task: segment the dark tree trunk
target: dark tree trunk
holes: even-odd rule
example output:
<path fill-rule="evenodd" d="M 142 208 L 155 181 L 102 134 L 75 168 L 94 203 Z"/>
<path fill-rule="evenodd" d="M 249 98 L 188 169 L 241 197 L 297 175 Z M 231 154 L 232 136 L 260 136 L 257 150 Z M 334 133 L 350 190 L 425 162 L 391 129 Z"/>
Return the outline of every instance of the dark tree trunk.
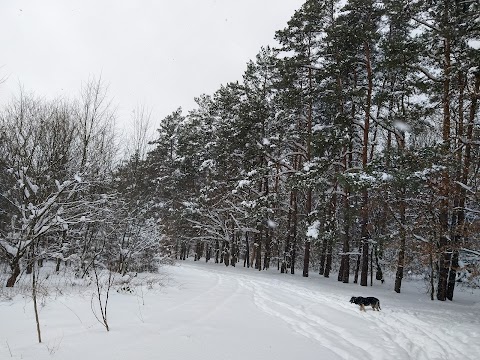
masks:
<path fill-rule="evenodd" d="M 28 259 L 28 262 L 26 268 L 26 274 L 28 275 L 32 273 L 33 269 L 33 264 L 34 260 L 32 259 Z"/>
<path fill-rule="evenodd" d="M 310 97 L 309 104 L 307 119 L 307 132 L 306 155 L 306 160 L 309 161 L 311 160 L 312 130 L 312 118 L 313 106 L 312 97 Z M 309 272 L 310 255 L 311 242 L 309 238 L 307 238 L 306 241 L 304 253 L 304 258 L 303 277 L 309 277 Z M 308 223 L 312 222 L 311 216 L 312 208 L 312 189 L 308 188 L 307 192 L 306 205 L 306 211 Z M 312 82 L 312 67 L 308 67 L 309 93 L 311 94 L 313 89 Z"/>
<path fill-rule="evenodd" d="M 257 235 L 256 257 L 255 268 L 259 270 L 260 272 L 262 269 L 262 246 L 261 248 L 263 237 L 263 230 L 261 227 L 259 234 L 255 234 Z"/>
<path fill-rule="evenodd" d="M 358 278 L 360 266 L 361 260 L 361 255 L 357 255 L 357 259 L 356 264 L 354 276 L 354 283 L 358 283 Z"/>
<path fill-rule="evenodd" d="M 439 223 L 441 230 L 439 245 L 440 256 L 439 261 L 439 276 L 437 290 L 437 299 L 444 302 L 447 298 L 447 285 L 449 269 L 450 265 L 451 249 L 449 249 L 449 223 L 448 219 L 449 209 L 450 187 L 450 177 L 447 169 L 443 171 L 442 178 L 442 183 L 440 191 L 441 198 L 440 205 Z M 443 116 L 442 135 L 444 151 L 445 156 L 449 154 L 450 150 L 450 69 L 450 40 L 447 36 L 444 40 L 444 70 L 443 93 L 442 104 L 443 102 Z M 446 6 L 445 17 L 448 22 L 448 10 Z"/>
<path fill-rule="evenodd" d="M 368 159 L 369 137 L 370 119 L 371 113 L 370 115 L 373 87 L 373 82 L 371 62 L 371 52 L 369 42 L 364 42 L 367 77 L 368 84 L 365 111 L 365 117 L 363 129 L 363 141 L 362 162 L 362 166 L 365 171 L 367 169 Z M 369 207 L 368 190 L 363 190 L 362 209 L 362 220 L 361 235 L 363 252 L 362 250 L 362 269 L 360 286 L 367 286 L 368 272 L 369 239 L 370 237 L 368 229 L 369 219 L 368 205 Z"/>
<path fill-rule="evenodd" d="M 405 191 L 406 190 L 402 189 L 400 202 L 399 204 L 400 210 L 399 208 L 400 214 L 400 243 L 399 248 L 397 268 L 394 289 L 395 292 L 400 293 L 401 289 L 402 281 L 404 274 L 405 257 L 406 241 L 406 232 L 405 228 L 406 224 L 405 203 Z"/>
<path fill-rule="evenodd" d="M 264 261 L 263 268 L 264 270 L 268 270 L 270 265 L 271 253 L 271 238 L 270 229 L 267 227 L 265 231 L 265 248 Z"/>
<path fill-rule="evenodd" d="M 373 249 L 370 253 L 370 286 L 373 286 Z"/>
<path fill-rule="evenodd" d="M 325 224 L 324 238 L 322 246 L 322 252 L 320 260 L 320 275 L 323 275 L 328 278 L 331 269 L 332 257 L 332 246 L 333 240 L 335 236 L 335 229 L 336 203 L 337 199 L 334 193 L 329 202 L 328 214 L 326 219 Z M 336 192 L 336 185 L 335 190 Z"/>
<path fill-rule="evenodd" d="M 329 278 L 329 276 L 332 266 L 332 259 L 333 243 L 332 239 L 330 239 L 327 246 L 326 262 L 325 267 L 324 276 L 325 278 Z"/>
<path fill-rule="evenodd" d="M 231 250 L 231 266 L 235 267 L 237 260 L 237 252 L 236 248 L 237 248 L 235 241 L 235 240 L 232 241 Z"/>
<path fill-rule="evenodd" d="M 245 233 L 246 245 L 246 250 L 244 263 L 244 267 L 247 266 L 247 268 L 250 268 L 250 252 L 249 241 L 248 232 Z"/>
<path fill-rule="evenodd" d="M 305 244 L 304 262 L 303 273 L 303 277 L 308 277 L 309 275 L 309 268 L 310 250 L 311 243 L 308 239 Z"/>
<path fill-rule="evenodd" d="M 201 241 L 197 240 L 195 248 L 195 252 L 194 261 L 196 261 L 200 260 L 200 242 Z"/>
<path fill-rule="evenodd" d="M 185 243 L 183 242 L 182 241 L 181 247 L 180 260 L 185 260 L 186 258 L 187 248 Z"/>
<path fill-rule="evenodd" d="M 349 202 L 347 197 L 345 202 L 347 207 L 345 216 L 346 216 L 344 228 L 345 232 L 343 240 L 342 256 L 342 260 L 341 268 L 342 266 L 341 276 L 340 280 L 344 283 L 349 283 L 350 269 L 350 225 Z M 358 271 L 357 276 L 358 278 Z M 347 195 L 348 198 L 348 192 Z"/>
<path fill-rule="evenodd" d="M 227 266 L 227 268 L 230 264 L 230 244 L 226 241 L 224 241 L 223 244 L 223 257 L 225 266 Z"/>
<path fill-rule="evenodd" d="M 325 271 L 325 266 L 327 247 L 327 240 L 328 242 L 327 236 L 324 236 L 323 239 L 322 244 L 320 257 L 319 262 L 319 275 L 324 275 Z"/>
<path fill-rule="evenodd" d="M 206 244 L 205 245 L 205 254 L 206 262 L 208 262 L 210 260 L 211 256 L 211 247 L 209 243 L 208 243 Z"/>
<path fill-rule="evenodd" d="M 290 191 L 290 197 L 289 208 L 287 220 L 287 236 L 284 251 L 282 264 L 281 269 L 281 273 L 287 273 L 287 271 L 291 265 L 291 242 L 293 230 L 292 229 L 293 205 L 294 207 L 294 191 Z"/>
<path fill-rule="evenodd" d="M 27 262 L 26 270 L 26 274 L 29 275 L 32 273 L 34 264 L 32 263 L 35 261 L 33 253 L 33 247 L 29 247 L 31 248 L 25 253 L 27 254 L 26 258 Z"/>
<path fill-rule="evenodd" d="M 378 249 L 376 246 L 375 250 L 376 272 L 376 280 L 377 280 L 381 281 L 382 285 L 384 282 L 383 272 L 382 270 L 379 261 L 378 253 Z"/>
<path fill-rule="evenodd" d="M 435 293 L 434 278 L 434 270 L 433 251 L 433 246 L 434 248 L 433 241 L 432 242 L 430 245 L 429 253 L 430 273 L 430 291 L 431 299 L 433 302 Z"/>
<path fill-rule="evenodd" d="M 10 265 L 12 272 L 10 276 L 7 281 L 6 287 L 13 287 L 16 281 L 18 276 L 20 275 L 20 272 L 19 259 L 14 258 L 16 259 L 13 259 Z"/>
<path fill-rule="evenodd" d="M 220 256 L 219 242 L 217 239 L 215 242 L 215 263 L 219 263 L 219 254 Z"/>
<path fill-rule="evenodd" d="M 368 259 L 369 253 L 369 236 L 366 223 L 363 223 L 362 226 L 361 236 L 362 246 L 362 250 L 361 273 L 361 278 L 360 285 L 363 286 L 367 286 L 368 284 L 368 263 L 369 257 Z M 363 210 L 366 211 L 368 210 Z M 358 270 L 358 265 L 357 268 Z"/>
<path fill-rule="evenodd" d="M 297 227 L 298 215 L 297 217 L 298 211 L 297 194 L 295 190 L 294 195 L 294 199 L 293 214 L 292 221 L 293 219 L 292 236 L 292 243 L 290 251 L 290 258 L 291 274 L 295 273 L 296 254 L 297 238 Z"/>

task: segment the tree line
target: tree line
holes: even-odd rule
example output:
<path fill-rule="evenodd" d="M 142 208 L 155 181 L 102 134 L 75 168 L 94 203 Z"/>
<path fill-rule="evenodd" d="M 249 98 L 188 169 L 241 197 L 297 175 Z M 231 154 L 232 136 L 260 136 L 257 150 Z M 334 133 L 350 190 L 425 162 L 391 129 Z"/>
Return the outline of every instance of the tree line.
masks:
<path fill-rule="evenodd" d="M 80 278 L 90 275 L 97 269 L 107 269 L 123 274 L 129 271 L 155 270 L 161 236 L 158 225 L 150 219 L 142 219 L 138 214 L 140 207 L 123 195 L 129 189 L 120 188 L 116 178 L 118 150 L 114 129 L 115 114 L 107 95 L 107 89 L 100 79 L 93 79 L 84 84 L 77 99 L 70 101 L 62 99 L 46 100 L 22 92 L 1 110 L 0 121 L 0 263 L 4 265 L 2 275 L 8 273 L 5 286 L 12 287 L 23 273 L 31 274 L 35 265 L 42 266 L 44 261 L 53 261 L 57 272 L 62 266 L 69 265 Z M 141 124 L 146 122 L 146 113 L 138 112 L 136 135 L 130 144 L 138 151 L 144 149 Z"/>
<path fill-rule="evenodd" d="M 118 269 L 148 267 L 159 253 L 184 260 L 188 255 L 234 266 L 241 262 L 262 271 L 274 267 L 283 273 L 294 273 L 298 268 L 306 278 L 314 270 L 327 278 L 334 270 L 340 282 L 358 282 L 365 287 L 372 278 L 383 281 L 383 271 L 395 272 L 395 291 L 400 292 L 405 270 L 429 279 L 431 299 L 452 300 L 457 277 L 478 285 L 479 253 L 479 119 L 480 55 L 478 50 L 480 7 L 479 1 L 307 0 L 283 29 L 276 32 L 278 46 L 262 48 L 254 61 L 248 63 L 242 81 L 225 84 L 212 95 L 199 95 L 196 108 L 185 114 L 180 108 L 162 120 L 147 153 L 144 127 L 139 126 L 131 155 L 115 167 L 109 145 L 109 108 L 100 83 L 90 83 L 78 102 L 38 104 L 23 97 L 2 112 L 2 201 L 0 255 L 10 263 L 12 284 L 21 264 L 47 253 L 61 261 L 76 261 L 80 273 L 97 264 Z M 149 115 L 139 111 L 139 125 Z M 61 129 L 52 132 L 56 120 Z M 67 144 L 57 138 L 72 138 Z"/>
<path fill-rule="evenodd" d="M 195 256 L 235 265 L 239 260 L 260 270 L 275 266 L 282 272 L 294 272 L 298 267 L 306 277 L 313 268 L 326 278 L 334 268 L 341 282 L 355 281 L 366 287 L 373 268 L 378 280 L 383 280 L 382 267 L 395 272 L 395 291 L 400 292 L 405 269 L 430 279 L 431 296 L 440 300 L 453 299 L 457 271 L 463 271 L 471 281 L 478 272 L 478 199 L 479 141 L 478 102 L 480 81 L 478 44 L 480 7 L 478 1 L 327 1 L 309 0 L 294 14 L 284 29 L 276 32 L 277 47 L 261 49 L 255 60 L 248 63 L 242 81 L 225 84 L 213 94 L 197 97 L 197 107 L 185 115 L 180 108 L 162 121 L 152 148 L 142 165 L 148 201 L 152 203 L 151 211 L 162 220 L 175 257 L 184 259 L 190 248 Z"/>

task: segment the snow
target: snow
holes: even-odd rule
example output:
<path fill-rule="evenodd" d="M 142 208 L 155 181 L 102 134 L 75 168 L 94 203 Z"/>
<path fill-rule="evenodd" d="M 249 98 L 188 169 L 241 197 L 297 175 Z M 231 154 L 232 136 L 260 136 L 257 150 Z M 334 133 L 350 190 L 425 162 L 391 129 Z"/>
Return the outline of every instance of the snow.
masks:
<path fill-rule="evenodd" d="M 297 275 L 280 274 L 275 270 L 259 272 L 253 269 L 226 267 L 222 264 L 187 261 L 177 266 L 163 267 L 163 286 L 158 285 L 158 279 L 149 285 L 134 287 L 133 293 L 115 290 L 110 294 L 108 316 L 111 329 L 108 333 L 95 319 L 90 308 L 91 292 L 82 292 L 76 287 L 67 289 L 51 285 L 49 297 L 40 299 L 40 318 L 43 340 L 42 344 L 36 343 L 35 325 L 31 298 L 17 295 L 12 300 L 0 300 L 0 359 L 65 359 L 74 360 L 97 359 L 109 360 L 120 359 L 155 360 L 160 359 L 220 359 L 224 360 L 257 359 L 384 359 L 465 359 L 477 359 L 480 352 L 480 299 L 478 291 L 457 289 L 454 302 L 429 301 L 423 282 L 405 281 L 400 295 L 393 292 L 393 279 L 387 279 L 386 284 L 364 287 L 336 282 L 335 276 L 328 279 L 314 275 L 308 278 Z M 376 312 L 368 308 L 366 312 L 360 312 L 358 306 L 349 303 L 350 296 L 374 296 L 380 298 L 382 311 Z"/>
<path fill-rule="evenodd" d="M 471 39 L 467 41 L 469 47 L 470 47 L 474 49 L 479 50 L 480 48 L 480 39 Z"/>
<path fill-rule="evenodd" d="M 409 132 L 411 129 L 410 125 L 407 124 L 407 123 L 400 121 L 395 121 L 393 125 L 394 125 L 394 127 L 400 131 L 405 132 Z"/>
<path fill-rule="evenodd" d="M 393 180 L 393 176 L 389 174 L 382 172 L 381 174 L 380 172 L 380 177 L 382 181 L 389 181 Z"/>
<path fill-rule="evenodd" d="M 306 234 L 306 236 L 310 238 L 317 239 L 319 234 L 320 221 L 316 220 L 308 227 Z"/>
<path fill-rule="evenodd" d="M 242 188 L 250 185 L 251 183 L 251 181 L 250 180 L 242 179 L 243 180 L 239 180 L 237 188 Z"/>
<path fill-rule="evenodd" d="M 433 164 L 430 168 L 425 168 L 424 170 L 415 172 L 413 175 L 414 176 L 422 179 L 423 180 L 427 180 L 427 177 L 431 175 L 433 175 L 446 169 L 445 168 L 445 167 L 441 165 L 437 165 Z"/>
<path fill-rule="evenodd" d="M 305 172 L 309 172 L 311 169 L 315 167 L 315 163 L 308 161 L 306 161 L 303 165 L 303 169 Z"/>
<path fill-rule="evenodd" d="M 330 126 L 320 124 L 316 124 L 312 127 L 312 131 L 313 133 L 320 132 L 326 129 L 332 127 Z"/>
<path fill-rule="evenodd" d="M 216 161 L 212 159 L 208 159 L 208 160 L 203 161 L 199 168 L 199 171 L 202 171 L 206 169 L 213 170 L 214 170 L 216 165 Z"/>
<path fill-rule="evenodd" d="M 267 226 L 272 229 L 276 229 L 278 227 L 278 223 L 270 219 L 268 219 L 267 222 Z"/>
<path fill-rule="evenodd" d="M 12 246 L 9 243 L 2 239 L 0 239 L 0 245 L 9 255 L 13 256 L 17 255 L 18 251 L 18 247 Z"/>

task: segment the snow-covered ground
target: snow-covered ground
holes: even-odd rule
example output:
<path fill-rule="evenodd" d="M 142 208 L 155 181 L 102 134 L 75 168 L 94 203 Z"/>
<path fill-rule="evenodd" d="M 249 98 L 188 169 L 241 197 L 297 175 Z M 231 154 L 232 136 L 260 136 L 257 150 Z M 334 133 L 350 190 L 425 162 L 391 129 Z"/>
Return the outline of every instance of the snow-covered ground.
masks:
<path fill-rule="evenodd" d="M 226 267 L 220 264 L 187 261 L 175 266 L 162 267 L 162 286 L 158 286 L 158 279 L 130 293 L 112 292 L 108 308 L 111 331 L 107 333 L 92 314 L 90 293 L 51 285 L 48 298 L 43 298 L 40 313 L 43 343 L 37 344 L 32 302 L 30 298 L 17 295 L 13 300 L 0 300 L 0 359 L 36 359 L 102 360 L 133 359 L 137 360 L 178 359 L 277 359 L 480 359 L 480 297 L 478 292 L 457 289 L 454 302 L 429 301 L 423 282 L 404 282 L 402 294 L 395 294 L 390 283 L 368 287 L 338 283 L 335 278 L 326 279 L 313 273 L 310 278 L 281 274 L 275 270 L 258 272 L 252 269 Z M 382 311 L 376 312 L 367 307 L 366 313 L 360 312 L 358 306 L 348 303 L 351 296 L 377 296 L 381 301 Z"/>

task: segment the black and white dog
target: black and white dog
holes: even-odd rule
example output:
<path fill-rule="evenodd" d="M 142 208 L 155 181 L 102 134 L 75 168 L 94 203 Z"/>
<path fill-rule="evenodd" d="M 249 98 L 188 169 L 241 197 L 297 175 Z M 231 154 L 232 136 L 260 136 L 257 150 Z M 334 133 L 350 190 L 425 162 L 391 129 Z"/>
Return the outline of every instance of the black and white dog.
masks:
<path fill-rule="evenodd" d="M 366 312 L 365 307 L 366 306 L 372 306 L 373 310 L 381 311 L 380 304 L 380 300 L 374 297 L 352 297 L 350 301 L 350 303 L 358 304 L 360 307 L 361 312 L 362 310 Z"/>

